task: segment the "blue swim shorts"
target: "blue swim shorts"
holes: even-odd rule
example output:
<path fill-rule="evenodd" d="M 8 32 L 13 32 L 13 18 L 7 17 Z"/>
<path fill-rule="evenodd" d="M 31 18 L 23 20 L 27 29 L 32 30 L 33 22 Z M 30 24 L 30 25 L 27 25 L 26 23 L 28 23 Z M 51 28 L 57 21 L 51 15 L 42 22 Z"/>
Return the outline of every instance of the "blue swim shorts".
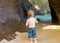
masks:
<path fill-rule="evenodd" d="M 37 37 L 36 32 L 36 28 L 28 28 L 28 38 L 36 38 Z"/>

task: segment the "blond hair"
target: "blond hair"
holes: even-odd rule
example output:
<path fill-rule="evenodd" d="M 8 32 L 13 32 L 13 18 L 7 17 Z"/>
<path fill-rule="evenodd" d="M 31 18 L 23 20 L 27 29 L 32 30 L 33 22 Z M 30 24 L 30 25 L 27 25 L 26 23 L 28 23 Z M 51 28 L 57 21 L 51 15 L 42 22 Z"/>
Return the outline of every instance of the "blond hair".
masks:
<path fill-rule="evenodd" d="M 27 13 L 28 16 L 30 17 L 34 16 L 34 11 L 32 10 L 28 10 Z"/>

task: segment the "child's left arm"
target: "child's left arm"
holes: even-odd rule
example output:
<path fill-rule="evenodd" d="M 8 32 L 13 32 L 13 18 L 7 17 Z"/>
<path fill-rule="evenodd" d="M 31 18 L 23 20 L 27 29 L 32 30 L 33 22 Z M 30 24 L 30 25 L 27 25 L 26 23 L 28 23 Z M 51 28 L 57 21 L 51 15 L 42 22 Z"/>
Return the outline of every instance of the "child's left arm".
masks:
<path fill-rule="evenodd" d="M 37 19 L 35 19 L 35 23 L 38 23 Z"/>

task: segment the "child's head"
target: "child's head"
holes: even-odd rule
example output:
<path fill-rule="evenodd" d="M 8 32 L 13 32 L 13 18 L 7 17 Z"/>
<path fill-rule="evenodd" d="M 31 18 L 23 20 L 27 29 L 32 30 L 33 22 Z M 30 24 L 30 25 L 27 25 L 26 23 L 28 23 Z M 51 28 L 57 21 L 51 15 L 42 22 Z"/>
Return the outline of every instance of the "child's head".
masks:
<path fill-rule="evenodd" d="M 28 10 L 27 14 L 28 14 L 29 17 L 34 17 L 34 11 L 32 10 Z"/>

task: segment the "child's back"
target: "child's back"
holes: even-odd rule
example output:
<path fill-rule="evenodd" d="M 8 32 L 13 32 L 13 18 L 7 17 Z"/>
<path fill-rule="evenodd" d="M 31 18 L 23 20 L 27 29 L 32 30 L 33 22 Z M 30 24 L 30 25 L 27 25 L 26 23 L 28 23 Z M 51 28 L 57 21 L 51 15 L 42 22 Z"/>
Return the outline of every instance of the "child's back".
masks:
<path fill-rule="evenodd" d="M 28 28 L 34 28 L 36 23 L 39 22 L 35 19 L 37 18 L 31 17 L 27 19 L 28 24 L 29 24 Z"/>

